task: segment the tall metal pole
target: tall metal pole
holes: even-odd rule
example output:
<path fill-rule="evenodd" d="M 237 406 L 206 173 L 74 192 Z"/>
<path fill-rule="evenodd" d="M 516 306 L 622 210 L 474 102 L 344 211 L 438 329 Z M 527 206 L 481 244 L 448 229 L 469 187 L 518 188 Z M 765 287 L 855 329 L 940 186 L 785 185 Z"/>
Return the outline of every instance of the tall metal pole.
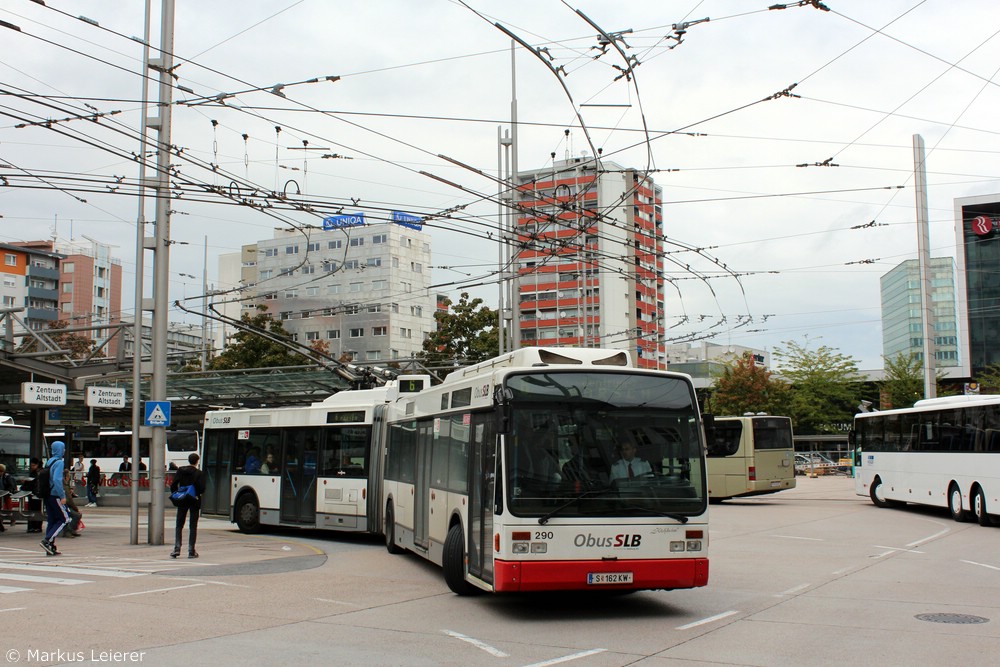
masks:
<path fill-rule="evenodd" d="M 936 398 L 936 374 L 934 328 L 935 324 L 931 291 L 929 243 L 929 231 L 924 144 L 922 136 L 914 134 L 913 139 L 918 256 L 920 290 L 922 309 L 924 398 Z"/>
<path fill-rule="evenodd" d="M 508 216 L 508 231 L 512 238 L 516 229 L 518 207 L 520 200 L 519 189 L 517 141 L 518 133 L 516 86 L 516 44 L 512 39 L 511 44 L 511 127 L 510 170 L 511 176 L 509 181 L 512 185 L 511 200 Z M 520 349 L 521 345 L 521 336 L 518 312 L 520 308 L 519 289 L 519 279 L 508 280 L 508 301 L 511 311 L 511 318 L 512 350 Z M 509 261 L 512 250 L 511 244 L 507 244 Z M 513 276 L 518 276 L 520 272 L 514 267 Z"/>
<path fill-rule="evenodd" d="M 504 326 L 505 316 L 506 267 L 504 262 L 506 242 L 505 227 L 504 222 L 507 210 L 504 204 L 505 192 L 503 165 L 503 156 L 505 148 L 503 142 L 502 127 L 498 125 L 498 163 L 497 175 L 498 185 L 498 316 L 498 353 L 502 356 L 505 352 L 505 330 Z"/>
<path fill-rule="evenodd" d="M 207 313 L 208 307 L 208 293 L 207 270 L 208 256 L 207 235 L 204 235 L 203 275 L 203 299 L 202 308 L 203 314 L 202 318 L 201 347 L 201 355 L 200 366 L 202 371 L 207 370 L 208 356 L 208 317 Z"/>
<path fill-rule="evenodd" d="M 147 77 L 149 56 L 151 0 L 145 0 L 145 13 L 141 86 L 142 113 L 140 123 L 139 171 L 140 195 L 138 202 L 136 241 L 133 344 L 132 405 L 131 415 L 132 423 L 132 433 L 131 448 L 133 462 L 138 462 L 140 455 L 140 438 L 139 429 L 141 418 L 140 408 L 141 404 L 142 352 L 142 313 L 144 289 L 144 261 L 146 172 L 145 161 L 147 146 L 148 81 Z M 137 545 L 139 533 L 138 484 L 132 484 L 130 491 L 130 544 Z"/>
<path fill-rule="evenodd" d="M 174 10 L 174 0 L 162 0 L 161 33 L 160 45 L 161 56 L 156 63 L 159 74 L 159 106 L 156 188 L 156 226 L 152 247 L 154 258 L 154 278 L 152 332 L 152 379 L 150 385 L 150 401 L 162 401 L 166 400 L 168 315 L 170 187 L 171 128 Z M 165 497 L 165 456 L 166 434 L 165 426 L 153 426 L 150 441 L 150 493 L 149 544 L 163 545 Z"/>

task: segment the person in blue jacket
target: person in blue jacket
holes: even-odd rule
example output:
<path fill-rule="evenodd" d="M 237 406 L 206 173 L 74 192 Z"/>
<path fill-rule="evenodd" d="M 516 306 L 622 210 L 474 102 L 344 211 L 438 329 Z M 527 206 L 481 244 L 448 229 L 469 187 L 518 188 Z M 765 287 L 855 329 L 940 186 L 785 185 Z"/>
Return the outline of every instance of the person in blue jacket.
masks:
<path fill-rule="evenodd" d="M 54 441 L 51 449 L 52 455 L 45 465 L 48 470 L 49 488 L 44 500 L 47 513 L 47 527 L 44 538 L 40 543 L 43 548 L 49 556 L 61 555 L 54 542 L 68 524 L 70 519 L 66 506 L 66 492 L 63 484 L 65 444 L 61 441 Z"/>

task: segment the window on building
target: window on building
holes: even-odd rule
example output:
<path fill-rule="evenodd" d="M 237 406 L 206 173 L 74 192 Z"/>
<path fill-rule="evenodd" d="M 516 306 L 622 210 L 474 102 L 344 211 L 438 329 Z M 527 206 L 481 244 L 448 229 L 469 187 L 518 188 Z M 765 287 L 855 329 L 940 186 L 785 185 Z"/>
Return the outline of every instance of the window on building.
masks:
<path fill-rule="evenodd" d="M 372 336 L 387 336 L 387 327 L 383 326 L 372 327 Z"/>
<path fill-rule="evenodd" d="M 381 267 L 382 263 L 381 257 L 369 257 L 367 260 L 367 266 L 372 267 Z"/>
<path fill-rule="evenodd" d="M 397 257 L 392 257 L 391 260 L 391 264 L 392 268 L 399 268 L 399 258 Z"/>
<path fill-rule="evenodd" d="M 63 283 L 62 286 L 62 292 L 65 293 L 69 294 L 73 293 L 73 283 Z"/>
<path fill-rule="evenodd" d="M 98 278 L 102 279 L 106 277 L 106 267 L 95 267 L 95 274 Z"/>
<path fill-rule="evenodd" d="M 410 328 L 400 327 L 399 332 L 400 330 L 400 337 L 408 339 L 412 337 L 412 329 Z"/>
<path fill-rule="evenodd" d="M 381 355 L 380 351 L 376 350 L 370 350 L 366 352 L 366 361 L 376 361 L 380 359 Z"/>
<path fill-rule="evenodd" d="M 315 251 L 319 251 L 320 247 L 320 243 L 318 242 L 309 242 L 307 246 L 307 251 L 310 252 Z"/>
<path fill-rule="evenodd" d="M 355 259 L 356 260 L 349 260 L 345 261 L 344 266 L 345 269 L 359 269 L 359 261 Z"/>
<path fill-rule="evenodd" d="M 17 266 L 17 254 L 5 253 L 5 264 L 8 266 Z"/>
<path fill-rule="evenodd" d="M 327 245 L 328 249 L 338 249 L 342 248 L 342 239 L 338 239 L 336 240 L 330 240 Z"/>
<path fill-rule="evenodd" d="M 422 267 L 421 263 L 411 262 L 411 271 L 418 273 L 422 273 Z"/>
<path fill-rule="evenodd" d="M 5 275 L 3 279 L 3 283 L 5 287 L 15 287 L 17 283 L 15 277 L 9 275 Z"/>
<path fill-rule="evenodd" d="M 264 251 L 264 257 L 276 257 L 278 254 L 278 250 L 275 246 L 275 248 L 266 248 Z"/>
<path fill-rule="evenodd" d="M 328 286 L 328 294 L 339 294 L 341 290 L 341 286 L 338 284 L 333 284 Z"/>
<path fill-rule="evenodd" d="M 282 320 L 287 320 L 291 319 L 292 315 L 292 311 L 284 311 L 280 313 L 279 314 L 279 319 Z"/>
<path fill-rule="evenodd" d="M 259 274 L 261 280 L 271 279 L 273 276 L 273 269 L 262 269 Z"/>
<path fill-rule="evenodd" d="M 388 280 L 373 280 L 372 285 L 372 290 L 383 290 L 388 289 Z"/>
<path fill-rule="evenodd" d="M 352 237 L 349 244 L 352 247 L 359 247 L 364 245 L 364 237 Z"/>
<path fill-rule="evenodd" d="M 315 274 L 317 268 L 313 265 L 304 265 L 301 269 L 302 275 L 310 275 Z"/>
<path fill-rule="evenodd" d="M 408 293 L 412 291 L 412 284 L 408 282 L 403 281 L 402 283 L 401 281 L 402 290 L 404 293 Z"/>
<path fill-rule="evenodd" d="M 62 273 L 74 273 L 75 269 L 75 262 L 66 262 L 61 265 Z"/>
<path fill-rule="evenodd" d="M 64 302 L 62 305 L 62 309 L 63 313 L 67 314 L 71 314 L 72 312 L 72 303 L 70 302 Z M 3 305 L 7 305 L 6 303 Z"/>
<path fill-rule="evenodd" d="M 387 234 L 377 234 L 373 236 L 372 240 L 373 244 L 383 244 L 388 243 Z"/>
<path fill-rule="evenodd" d="M 367 307 L 367 312 L 372 313 L 376 313 L 381 312 L 381 304 L 372 304 Z"/>
<path fill-rule="evenodd" d="M 299 254 L 299 245 L 290 245 L 285 247 L 285 254 L 288 255 Z"/>
<path fill-rule="evenodd" d="M 298 289 L 287 289 L 284 294 L 284 298 L 293 299 L 298 297 Z"/>
<path fill-rule="evenodd" d="M 310 286 L 305 289 L 305 296 L 319 296 L 319 286 Z"/>
<path fill-rule="evenodd" d="M 15 307 L 15 297 L 6 295 L 2 296 L 2 303 L 4 307 Z M 72 305 L 68 303 L 63 305 L 65 306 Z"/>
<path fill-rule="evenodd" d="M 349 334 L 351 338 L 359 338 L 364 336 L 364 329 L 359 327 L 360 328 L 351 328 Z"/>
<path fill-rule="evenodd" d="M 327 330 L 326 335 L 328 339 L 341 339 L 341 334 L 340 330 L 330 329 L 332 330 Z"/>
<path fill-rule="evenodd" d="M 319 340 L 319 331 L 307 331 L 306 334 L 306 341 L 312 341 Z"/>
<path fill-rule="evenodd" d="M 273 300 L 277 299 L 277 294 L 274 292 L 268 292 L 263 295 L 263 299 L 266 300 Z"/>
<path fill-rule="evenodd" d="M 363 287 L 363 283 L 359 282 L 353 282 L 355 283 L 350 283 L 349 288 L 349 292 L 356 293 L 361 292 Z"/>
<path fill-rule="evenodd" d="M 290 268 L 284 268 L 286 269 L 281 269 L 280 272 L 279 277 L 289 277 L 294 275 L 294 269 Z"/>
<path fill-rule="evenodd" d="M 359 314 L 360 310 L 360 306 L 355 304 L 351 304 L 353 305 L 348 305 L 344 307 L 344 313 L 348 315 L 354 315 Z"/>
<path fill-rule="evenodd" d="M 422 316 L 422 306 L 416 305 L 410 305 L 411 315 L 416 316 Z"/>

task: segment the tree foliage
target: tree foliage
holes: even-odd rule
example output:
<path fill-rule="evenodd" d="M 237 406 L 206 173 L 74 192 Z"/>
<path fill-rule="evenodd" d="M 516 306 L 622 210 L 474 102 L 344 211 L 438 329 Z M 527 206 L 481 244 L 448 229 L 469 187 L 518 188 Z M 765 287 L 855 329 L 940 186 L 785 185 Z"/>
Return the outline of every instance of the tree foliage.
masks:
<path fill-rule="evenodd" d="M 68 322 L 61 320 L 49 322 L 48 328 L 44 333 L 55 346 L 67 352 L 71 359 L 82 359 L 91 353 L 94 348 L 94 343 L 90 338 L 79 333 L 61 331 L 69 327 Z M 36 338 L 30 336 L 26 336 L 17 351 L 22 353 L 37 352 L 43 349 Z"/>
<path fill-rule="evenodd" d="M 233 341 L 216 357 L 210 363 L 210 369 L 215 370 L 224 370 L 304 365 L 311 361 L 301 354 L 294 352 L 291 348 L 254 331 L 264 331 L 277 339 L 291 340 L 280 321 L 273 319 L 266 311 L 266 306 L 258 305 L 256 314 L 243 313 L 241 321 L 254 330 L 241 329 L 233 337 Z"/>
<path fill-rule="evenodd" d="M 473 363 L 497 356 L 499 348 L 497 322 L 497 311 L 484 305 L 481 298 L 470 299 L 469 293 L 463 292 L 457 304 L 448 299 L 444 302 L 449 309 L 435 312 L 437 330 L 431 333 L 424 342 L 422 357 L 430 366 L 459 360 L 464 362 Z"/>
<path fill-rule="evenodd" d="M 824 344 L 811 351 L 808 338 L 804 343 L 785 341 L 780 348 L 774 350 L 773 355 L 778 362 L 781 378 L 790 384 L 789 397 L 784 412 L 793 419 L 794 426 L 797 432 L 807 434 L 840 432 L 853 419 L 860 394 L 860 379 L 856 360 Z"/>
<path fill-rule="evenodd" d="M 765 412 L 771 414 L 780 414 L 788 393 L 788 386 L 773 376 L 772 372 L 755 363 L 752 352 L 744 352 L 742 356 L 737 357 L 728 362 L 722 371 L 722 375 L 717 378 L 709 402 L 709 410 L 717 415 L 739 415 L 749 412 Z"/>
<path fill-rule="evenodd" d="M 993 364 L 988 366 L 982 371 L 976 374 L 975 380 L 978 382 L 980 393 L 985 394 L 1000 394 L 1000 364 Z"/>
<path fill-rule="evenodd" d="M 878 384 L 881 396 L 880 409 L 901 408 L 911 407 L 916 401 L 922 399 L 924 395 L 923 365 L 920 359 L 913 353 L 906 355 L 900 353 L 894 358 L 884 358 L 884 364 L 885 378 Z"/>

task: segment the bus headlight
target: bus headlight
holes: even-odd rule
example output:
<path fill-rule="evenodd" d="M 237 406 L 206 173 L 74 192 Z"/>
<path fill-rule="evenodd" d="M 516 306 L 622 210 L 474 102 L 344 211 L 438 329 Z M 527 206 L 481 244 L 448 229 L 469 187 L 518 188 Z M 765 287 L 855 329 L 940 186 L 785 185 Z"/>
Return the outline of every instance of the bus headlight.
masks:
<path fill-rule="evenodd" d="M 686 545 L 687 551 L 700 551 L 702 548 L 702 540 L 687 540 Z"/>
<path fill-rule="evenodd" d="M 681 552 L 685 551 L 685 541 L 670 541 L 669 548 L 671 553 Z"/>
<path fill-rule="evenodd" d="M 525 542 L 514 542 L 512 546 L 512 552 L 515 554 L 527 554 L 529 551 L 529 543 Z"/>

